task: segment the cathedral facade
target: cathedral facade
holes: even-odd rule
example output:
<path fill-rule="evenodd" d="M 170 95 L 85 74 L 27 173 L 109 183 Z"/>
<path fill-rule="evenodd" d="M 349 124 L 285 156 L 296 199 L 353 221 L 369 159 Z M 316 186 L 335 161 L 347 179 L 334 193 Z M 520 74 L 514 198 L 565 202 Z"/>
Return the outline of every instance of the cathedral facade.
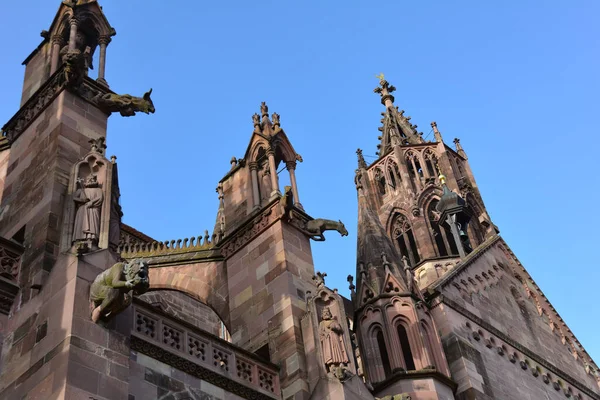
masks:
<path fill-rule="evenodd" d="M 161 242 L 123 223 L 116 158 L 105 155 L 108 117 L 155 113 L 151 90 L 140 96 L 117 94 L 105 79 L 106 50 L 116 33 L 96 0 L 64 0 L 41 43 L 26 60 L 21 107 L 3 127 L 0 137 L 0 316 L 2 348 L 0 363 L 0 399 L 193 400 L 273 399 L 506 400 L 600 399 L 599 369 L 507 245 L 488 214 L 466 154 L 458 139 L 449 147 L 433 121 L 434 141 L 426 141 L 394 101 L 394 88 L 382 75 L 375 91 L 383 106 L 377 159 L 368 165 L 359 149 L 355 179 L 358 201 L 357 257 L 354 276 L 348 276 L 350 299 L 327 286 L 325 271 L 315 271 L 310 241 L 323 241 L 327 235 L 349 235 L 343 222 L 312 217 L 300 201 L 295 169 L 301 159 L 275 113 L 264 102 L 252 117 L 253 129 L 243 158 L 234 158 L 217 186 L 219 204 L 214 229 L 196 237 Z M 289 175 L 290 186 L 280 187 L 278 169 Z"/>

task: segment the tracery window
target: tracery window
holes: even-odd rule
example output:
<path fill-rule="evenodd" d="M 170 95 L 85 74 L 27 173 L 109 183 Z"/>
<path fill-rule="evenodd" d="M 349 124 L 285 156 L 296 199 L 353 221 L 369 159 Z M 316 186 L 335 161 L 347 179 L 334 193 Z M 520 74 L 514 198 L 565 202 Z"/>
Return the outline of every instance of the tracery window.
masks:
<path fill-rule="evenodd" d="M 397 326 L 397 331 L 401 347 L 403 357 L 406 368 L 407 371 L 411 371 L 416 369 L 412 353 L 410 346 L 408 335 L 405 327 L 400 322 Z"/>
<path fill-rule="evenodd" d="M 411 225 L 406 216 L 398 213 L 394 218 L 392 228 L 391 230 L 392 236 L 396 241 L 402 256 L 406 256 L 410 260 L 411 266 L 415 266 L 420 260 Z"/>
<path fill-rule="evenodd" d="M 428 210 L 428 220 L 433 237 L 434 242 L 439 256 L 456 255 L 458 254 L 458 249 L 450 228 L 445 222 L 440 228 L 439 219 L 439 214 L 436 209 L 439 199 L 434 199 L 429 203 Z"/>
<path fill-rule="evenodd" d="M 375 332 L 375 337 L 380 356 L 382 364 L 384 370 L 384 374 L 386 378 L 391 374 L 391 366 L 387 349 L 385 343 L 384 336 L 382 330 L 378 328 Z"/>
<path fill-rule="evenodd" d="M 423 177 L 423 171 L 420 164 L 419 156 L 415 152 L 411 151 L 406 154 L 406 162 L 411 182 L 412 187 L 415 192 L 421 188 L 421 180 Z"/>
<path fill-rule="evenodd" d="M 396 189 L 396 185 L 402 181 L 398 166 L 394 161 L 390 161 L 388 165 L 388 172 L 390 179 L 390 185 L 395 189 Z"/>
<path fill-rule="evenodd" d="M 385 195 L 386 193 L 386 182 L 384 174 L 381 169 L 376 169 L 375 176 L 375 180 L 378 188 L 381 195 Z"/>
<path fill-rule="evenodd" d="M 426 149 L 424 152 L 424 155 L 425 165 L 430 178 L 431 177 L 433 178 L 437 177 L 439 169 L 438 168 L 438 164 L 437 157 L 434 152 L 430 149 Z"/>

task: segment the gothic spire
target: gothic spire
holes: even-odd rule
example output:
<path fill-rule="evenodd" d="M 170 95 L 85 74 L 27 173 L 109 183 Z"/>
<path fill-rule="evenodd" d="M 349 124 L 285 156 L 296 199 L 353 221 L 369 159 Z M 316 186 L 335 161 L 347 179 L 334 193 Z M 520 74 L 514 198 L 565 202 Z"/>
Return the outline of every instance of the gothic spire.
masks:
<path fill-rule="evenodd" d="M 381 96 L 381 103 L 386 107 L 386 111 L 382 113 L 382 125 L 379 129 L 383 134 L 379 136 L 380 142 L 378 146 L 378 154 L 380 157 L 390 152 L 393 146 L 400 145 L 406 145 L 424 143 L 420 133 L 416 131 L 417 126 L 410 123 L 410 117 L 404 117 L 404 110 L 399 110 L 394 105 L 394 96 L 391 94 L 397 89 L 384 79 L 384 74 L 377 76 L 380 79 L 379 86 L 373 91 Z"/>
<path fill-rule="evenodd" d="M 358 189 L 358 224 L 357 247 L 357 292 L 361 294 L 363 286 L 368 285 L 371 290 L 375 291 L 374 295 L 378 296 L 380 289 L 385 290 L 386 277 L 391 274 L 397 282 L 397 291 L 404 293 L 408 292 L 401 266 L 401 258 L 375 212 L 370 205 L 364 189 L 362 187 Z"/>

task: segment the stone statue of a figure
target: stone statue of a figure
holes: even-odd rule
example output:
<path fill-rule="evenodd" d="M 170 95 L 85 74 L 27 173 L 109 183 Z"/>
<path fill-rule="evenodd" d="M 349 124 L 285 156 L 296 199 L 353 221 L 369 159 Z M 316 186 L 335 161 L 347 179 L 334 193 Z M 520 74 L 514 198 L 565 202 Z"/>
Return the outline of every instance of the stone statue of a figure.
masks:
<path fill-rule="evenodd" d="M 75 217 L 74 228 L 73 241 L 91 240 L 93 243 L 97 243 L 100 230 L 100 221 L 101 209 L 103 201 L 103 194 L 102 189 L 98 183 L 96 175 L 92 174 L 86 180 L 78 179 L 77 184 L 78 187 L 74 194 L 74 201 L 78 206 Z"/>
<path fill-rule="evenodd" d="M 271 190 L 272 190 L 271 183 L 271 178 L 270 171 L 267 163 L 263 168 L 261 175 L 261 201 L 265 201 L 269 199 L 270 198 Z"/>
<path fill-rule="evenodd" d="M 319 324 L 319 335 L 322 348 L 323 358 L 327 371 L 340 379 L 344 377 L 349 360 L 346 351 L 343 336 L 343 328 L 332 315 L 329 307 L 325 307 L 322 311 L 322 320 Z"/>

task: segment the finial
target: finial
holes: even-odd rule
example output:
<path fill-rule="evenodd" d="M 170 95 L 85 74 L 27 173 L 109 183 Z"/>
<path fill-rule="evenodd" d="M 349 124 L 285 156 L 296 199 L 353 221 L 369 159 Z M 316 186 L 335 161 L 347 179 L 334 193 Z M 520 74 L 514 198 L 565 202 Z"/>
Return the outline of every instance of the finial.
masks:
<path fill-rule="evenodd" d="M 91 144 L 91 150 L 92 152 L 96 152 L 103 155 L 105 150 L 107 147 L 105 143 L 105 139 L 104 137 L 100 137 L 96 139 L 91 139 L 87 142 Z"/>
<path fill-rule="evenodd" d="M 388 108 L 393 106 L 394 98 L 391 94 L 397 89 L 386 81 L 383 73 L 380 74 L 375 76 L 380 80 L 378 87 L 374 89 L 374 93 L 380 94 L 381 98 L 381 103 Z"/>
<path fill-rule="evenodd" d="M 351 295 L 354 295 L 355 293 L 355 285 L 353 283 L 353 277 L 352 275 L 348 275 L 347 280 L 349 284 L 349 289 L 351 293 Z"/>
<path fill-rule="evenodd" d="M 273 113 L 271 117 L 272 117 L 272 121 L 275 129 L 276 131 L 279 127 L 280 129 L 280 115 L 277 113 Z"/>
<path fill-rule="evenodd" d="M 435 141 L 439 143 L 443 142 L 441 134 L 437 127 L 437 123 L 434 121 L 430 123 L 434 133 Z"/>
<path fill-rule="evenodd" d="M 439 178 L 440 182 L 441 185 L 445 185 L 446 181 L 446 179 L 445 175 L 441 174 L 440 174 L 438 178 Z"/>
<path fill-rule="evenodd" d="M 358 157 L 358 163 L 359 169 L 366 169 L 367 167 L 367 165 L 363 156 L 363 152 L 361 148 L 357 149 L 356 153 Z"/>
<path fill-rule="evenodd" d="M 256 129 L 260 124 L 260 116 L 256 113 L 252 116 L 253 125 Z"/>
<path fill-rule="evenodd" d="M 112 164 L 115 164 L 117 159 L 118 158 L 114 155 L 112 155 L 110 159 Z"/>
<path fill-rule="evenodd" d="M 232 170 L 235 166 L 236 166 L 238 161 L 236 157 L 234 156 L 233 156 L 230 161 L 231 165 Z"/>
<path fill-rule="evenodd" d="M 325 278 L 327 275 L 326 273 L 322 273 L 318 271 L 313 277 L 313 281 L 315 281 L 317 288 L 320 288 L 324 286 L 325 284 Z"/>
<path fill-rule="evenodd" d="M 460 143 L 460 139 L 456 138 L 455 138 L 453 142 L 454 142 L 457 153 L 466 159 L 467 159 L 467 157 L 466 153 L 462 147 L 462 146 Z"/>
<path fill-rule="evenodd" d="M 268 105 L 267 107 L 266 102 L 261 102 L 261 108 L 260 106 L 261 113 L 263 118 L 268 118 L 269 114 L 268 113 Z"/>

